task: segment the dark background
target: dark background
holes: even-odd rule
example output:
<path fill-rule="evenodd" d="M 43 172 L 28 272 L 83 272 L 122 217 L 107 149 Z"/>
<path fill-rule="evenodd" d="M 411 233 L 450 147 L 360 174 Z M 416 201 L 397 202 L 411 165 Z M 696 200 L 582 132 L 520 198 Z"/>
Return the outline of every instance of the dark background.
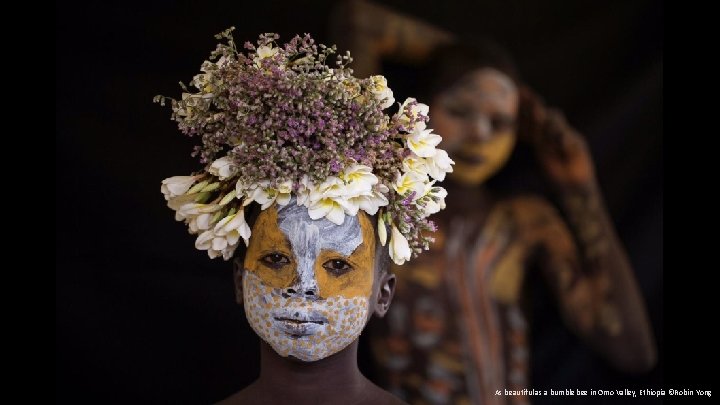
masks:
<path fill-rule="evenodd" d="M 57 397 L 60 403 L 208 403 L 222 399 L 253 381 L 259 369 L 258 341 L 244 320 L 243 309 L 235 304 L 230 263 L 208 260 L 206 254 L 193 248 L 193 239 L 173 217 L 158 189 L 163 178 L 190 173 L 200 167 L 190 156 L 192 141 L 183 137 L 169 119 L 169 109 L 151 103 L 154 94 L 180 96 L 178 81 L 188 82 L 215 46 L 213 35 L 234 24 L 236 42 L 254 41 L 261 32 L 279 32 L 283 41 L 298 33 L 311 33 L 318 41 L 328 43 L 328 18 L 333 1 L 167 2 L 78 3 L 57 5 L 56 208 L 56 299 Z M 524 78 L 548 103 L 562 108 L 571 123 L 588 138 L 609 210 L 629 254 L 648 308 L 659 350 L 659 364 L 646 375 L 628 376 L 613 371 L 563 327 L 551 303 L 543 308 L 545 322 L 535 334 L 533 380 L 540 387 L 594 389 L 663 388 L 662 228 L 663 165 L 662 142 L 663 5 L 656 1 L 415 1 L 384 2 L 396 9 L 438 25 L 467 40 L 488 34 L 512 50 Z M 562 403 L 623 403 L 619 398 L 586 397 L 582 402 L 568 399 Z M 361 366 L 372 377 L 372 364 L 361 355 Z M 555 403 L 560 398 L 546 398 L 538 403 Z M 633 404 L 654 402 L 647 399 L 626 401 Z"/>

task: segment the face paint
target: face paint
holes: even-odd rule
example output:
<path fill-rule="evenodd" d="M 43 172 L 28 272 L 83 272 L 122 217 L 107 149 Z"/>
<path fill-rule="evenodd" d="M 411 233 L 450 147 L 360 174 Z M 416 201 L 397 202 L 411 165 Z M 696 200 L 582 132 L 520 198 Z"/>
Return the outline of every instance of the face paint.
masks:
<path fill-rule="evenodd" d="M 512 80 L 506 75 L 494 69 L 484 68 L 472 72 L 451 89 L 439 96 L 430 107 L 434 112 L 430 125 L 443 137 L 443 144 L 455 163 L 454 171 L 450 175 L 453 180 L 470 185 L 478 185 L 494 174 L 506 163 L 512 152 L 516 141 L 515 122 L 517 115 L 518 91 Z"/>
<path fill-rule="evenodd" d="M 466 145 L 464 150 L 460 151 L 453 155 L 455 162 L 454 170 L 451 174 L 454 180 L 467 185 L 477 185 L 482 183 L 502 168 L 510 157 L 515 144 L 516 138 L 514 134 L 510 132 L 506 132 L 495 136 L 482 144 L 476 146 L 470 145 Z"/>
<path fill-rule="evenodd" d="M 375 239 L 372 224 L 362 211 L 356 217 L 347 216 L 343 224 L 339 226 L 325 219 L 311 220 L 305 208 L 292 202 L 278 210 L 272 207 L 262 212 L 255 223 L 244 265 L 243 296 L 246 315 L 254 331 L 283 357 L 292 356 L 303 361 L 314 361 L 330 356 L 345 348 L 359 336 L 369 316 L 369 300 L 373 288 Z"/>

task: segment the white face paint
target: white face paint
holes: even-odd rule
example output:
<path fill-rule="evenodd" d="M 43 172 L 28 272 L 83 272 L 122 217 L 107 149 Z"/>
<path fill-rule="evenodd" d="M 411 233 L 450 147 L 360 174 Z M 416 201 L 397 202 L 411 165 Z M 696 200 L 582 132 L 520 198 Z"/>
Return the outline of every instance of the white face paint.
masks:
<path fill-rule="evenodd" d="M 258 234 L 253 229 L 253 236 L 261 239 L 251 243 L 246 258 L 243 279 L 243 297 L 247 319 L 256 333 L 283 357 L 292 356 L 303 361 L 315 361 L 339 352 L 358 338 L 369 316 L 369 304 L 374 276 L 374 256 L 366 254 L 374 249 L 374 233 L 366 218 L 361 226 L 360 216 L 346 217 L 344 223 L 339 226 L 325 219 L 311 220 L 305 208 L 291 203 L 278 209 L 276 222 L 272 217 L 274 208 L 262 212 L 268 217 L 262 220 L 259 216 L 256 226 L 262 228 Z M 371 243 L 363 243 L 368 233 L 366 227 L 370 227 Z"/>

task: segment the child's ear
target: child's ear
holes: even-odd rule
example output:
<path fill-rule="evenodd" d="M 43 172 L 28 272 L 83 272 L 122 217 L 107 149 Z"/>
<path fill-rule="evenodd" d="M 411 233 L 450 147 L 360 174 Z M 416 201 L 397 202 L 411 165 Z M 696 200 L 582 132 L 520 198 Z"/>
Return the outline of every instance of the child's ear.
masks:
<path fill-rule="evenodd" d="M 233 261 L 233 267 L 235 288 L 236 302 L 241 305 L 243 304 L 243 292 L 242 287 L 243 267 L 243 263 L 240 259 L 236 257 Z"/>
<path fill-rule="evenodd" d="M 374 312 L 376 317 L 383 318 L 389 309 L 396 287 L 396 275 L 385 272 L 382 276 Z"/>

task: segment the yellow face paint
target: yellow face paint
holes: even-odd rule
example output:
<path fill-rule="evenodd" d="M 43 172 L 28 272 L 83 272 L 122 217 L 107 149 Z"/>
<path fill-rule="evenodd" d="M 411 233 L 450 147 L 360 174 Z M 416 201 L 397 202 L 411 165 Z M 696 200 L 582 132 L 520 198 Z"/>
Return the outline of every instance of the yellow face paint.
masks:
<path fill-rule="evenodd" d="M 454 171 L 448 176 L 455 181 L 468 185 L 478 185 L 485 181 L 504 166 L 511 154 L 516 142 L 515 123 L 517 119 L 519 94 L 514 82 L 506 74 L 491 68 L 482 68 L 468 74 L 455 85 L 435 98 L 431 106 L 433 116 L 430 124 L 443 138 L 443 146 L 455 162 Z"/>
<path fill-rule="evenodd" d="M 374 230 L 368 216 L 360 210 L 358 214 L 363 241 L 350 256 L 346 257 L 338 252 L 330 250 L 322 250 L 315 263 L 314 268 L 318 283 L 320 297 L 325 298 L 336 296 L 351 298 L 359 296 L 370 297 L 374 278 L 374 265 L 375 243 Z M 324 266 L 332 267 L 332 260 L 341 260 L 346 262 L 352 269 L 338 276 Z"/>
<path fill-rule="evenodd" d="M 347 255 L 332 249 L 322 249 L 314 260 L 313 268 L 319 297 L 323 299 L 333 296 L 342 296 L 346 298 L 361 296 L 370 297 L 374 276 L 374 263 L 375 243 L 374 230 L 368 216 L 361 210 L 355 218 L 345 217 L 349 221 L 358 221 L 362 239 L 359 246 L 352 248 L 351 243 L 347 243 L 347 250 L 353 249 L 351 254 Z M 290 288 L 299 281 L 298 267 L 299 261 L 293 251 L 290 240 L 279 227 L 277 209 L 273 206 L 262 212 L 256 221 L 244 263 L 245 269 L 254 272 L 266 285 L 276 288 Z M 345 271 L 332 271 L 334 261 L 346 262 L 350 269 Z M 275 267 L 273 261 L 280 262 Z M 275 254 L 285 258 L 273 257 Z"/>
<path fill-rule="evenodd" d="M 286 288 L 291 286 L 296 277 L 296 273 L 295 268 L 291 265 L 284 266 L 278 269 L 274 269 L 267 265 L 263 264 L 263 258 L 268 255 L 275 253 L 280 254 L 288 258 L 292 258 L 292 252 L 287 239 L 277 226 L 277 209 L 273 206 L 262 212 L 258 217 L 252 230 L 252 234 L 244 262 L 245 269 L 253 272 L 267 285 L 276 288 Z"/>
<path fill-rule="evenodd" d="M 252 328 L 282 356 L 291 356 L 304 361 L 315 361 L 338 352 L 357 339 L 369 316 L 369 298 L 372 293 L 374 274 L 375 235 L 371 222 L 363 211 L 354 217 L 346 216 L 343 225 L 338 226 L 325 219 L 310 220 L 306 208 L 292 203 L 278 209 L 274 206 L 262 212 L 256 221 L 244 264 L 243 293 L 246 314 Z"/>
<path fill-rule="evenodd" d="M 511 155 L 516 142 L 516 137 L 514 133 L 510 132 L 495 135 L 493 138 L 480 144 L 474 144 L 466 145 L 459 151 L 452 156 L 455 161 L 454 171 L 449 174 L 454 180 L 467 185 L 478 185 L 482 183 L 502 168 Z"/>

